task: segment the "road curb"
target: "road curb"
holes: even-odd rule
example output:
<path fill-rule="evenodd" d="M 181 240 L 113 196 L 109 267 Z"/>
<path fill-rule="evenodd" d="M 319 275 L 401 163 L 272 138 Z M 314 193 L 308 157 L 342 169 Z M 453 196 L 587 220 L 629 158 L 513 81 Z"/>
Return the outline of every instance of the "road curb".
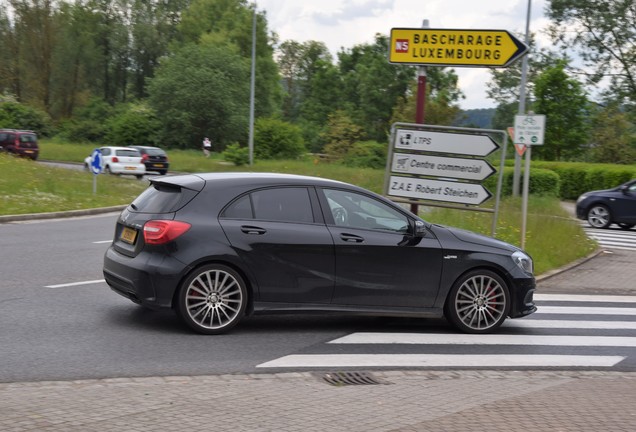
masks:
<path fill-rule="evenodd" d="M 17 215 L 12 215 L 0 216 L 0 224 L 5 223 L 32 220 L 39 220 L 63 218 L 109 213 L 112 212 L 120 212 L 128 206 L 126 205 L 121 205 L 117 206 L 105 207 L 102 208 L 86 209 L 67 211 L 41 213 L 37 213 Z"/>
<path fill-rule="evenodd" d="M 603 248 L 599 248 L 587 256 L 567 264 L 557 269 L 552 270 L 545 273 L 539 276 L 536 276 L 535 279 L 537 283 L 544 281 L 552 277 L 574 268 L 585 263 L 594 258 L 605 252 L 606 252 Z"/>

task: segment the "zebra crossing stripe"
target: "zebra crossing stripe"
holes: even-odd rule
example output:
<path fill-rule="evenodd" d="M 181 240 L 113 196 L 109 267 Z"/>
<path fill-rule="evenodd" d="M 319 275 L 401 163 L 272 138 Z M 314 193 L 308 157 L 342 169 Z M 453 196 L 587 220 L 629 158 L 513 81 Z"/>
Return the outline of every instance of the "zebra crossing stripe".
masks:
<path fill-rule="evenodd" d="M 573 307 L 551 306 L 539 306 L 535 314 L 562 314 L 569 315 L 573 314 L 590 315 L 632 316 L 636 315 L 636 308 L 606 307 Z"/>
<path fill-rule="evenodd" d="M 358 332 L 327 342 L 331 344 L 406 344 L 429 345 L 473 345 L 546 346 L 595 347 L 636 347 L 636 337 L 608 336 L 580 336 L 558 335 L 526 335 L 484 334 L 480 335 L 460 334 L 398 333 Z"/>
<path fill-rule="evenodd" d="M 320 354 L 318 355 L 289 355 L 255 366 L 259 368 L 286 368 L 290 367 L 299 368 L 342 367 L 612 367 L 626 358 L 619 356 L 536 355 L 460 355 L 424 354 Z"/>
<path fill-rule="evenodd" d="M 624 303 L 636 303 L 636 296 L 605 295 L 583 295 L 561 294 L 535 294 L 533 297 L 535 301 L 556 301 L 579 302 L 601 302 Z"/>
<path fill-rule="evenodd" d="M 636 322 L 628 321 L 586 321 L 564 320 L 548 320 L 526 319 L 520 319 L 516 320 L 508 320 L 504 322 L 503 327 L 506 328 L 519 328 L 562 329 L 584 329 L 607 330 L 636 330 Z"/>

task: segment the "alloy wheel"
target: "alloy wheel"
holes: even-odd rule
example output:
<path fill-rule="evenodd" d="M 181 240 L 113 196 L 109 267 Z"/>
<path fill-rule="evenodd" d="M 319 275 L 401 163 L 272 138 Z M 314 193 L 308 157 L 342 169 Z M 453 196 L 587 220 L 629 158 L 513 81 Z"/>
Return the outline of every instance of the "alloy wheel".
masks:
<path fill-rule="evenodd" d="M 599 228 L 607 228 L 610 224 L 610 213 L 608 208 L 604 206 L 600 205 L 596 205 L 591 208 L 588 212 L 587 218 L 588 222 L 592 227 Z"/>

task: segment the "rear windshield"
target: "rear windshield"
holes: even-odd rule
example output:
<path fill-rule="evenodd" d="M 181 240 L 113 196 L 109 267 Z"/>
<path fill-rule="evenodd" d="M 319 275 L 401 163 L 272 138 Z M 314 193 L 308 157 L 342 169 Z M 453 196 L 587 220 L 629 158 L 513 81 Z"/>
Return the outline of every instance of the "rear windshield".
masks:
<path fill-rule="evenodd" d="M 151 148 L 152 149 L 146 149 L 145 152 L 150 156 L 164 156 L 165 154 L 164 150 Z"/>
<path fill-rule="evenodd" d="M 119 156 L 138 157 L 140 156 L 140 153 L 136 150 L 131 150 L 133 149 L 129 150 L 116 150 L 116 155 Z"/>
<path fill-rule="evenodd" d="M 175 185 L 157 184 L 153 184 L 134 200 L 129 207 L 130 211 L 142 213 L 151 213 L 155 214 L 162 213 L 169 213 L 177 211 L 183 207 L 196 196 L 198 192 L 183 188 Z"/>
<path fill-rule="evenodd" d="M 33 134 L 20 134 L 19 137 L 20 142 L 36 142 L 37 140 L 36 136 Z"/>

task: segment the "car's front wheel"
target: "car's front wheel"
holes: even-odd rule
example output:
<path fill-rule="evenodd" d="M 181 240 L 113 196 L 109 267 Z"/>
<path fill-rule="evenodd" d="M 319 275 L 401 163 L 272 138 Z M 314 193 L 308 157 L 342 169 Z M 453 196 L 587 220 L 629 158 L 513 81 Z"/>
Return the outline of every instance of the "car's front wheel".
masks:
<path fill-rule="evenodd" d="M 210 264 L 195 270 L 182 284 L 178 292 L 177 305 L 177 312 L 187 325 L 198 333 L 207 334 L 218 334 L 226 332 L 236 325 L 244 315 L 247 303 L 247 292 L 246 285 L 242 277 L 234 270 L 224 265 Z"/>
<path fill-rule="evenodd" d="M 610 226 L 611 222 L 611 215 L 610 211 L 607 206 L 602 205 L 598 204 L 591 207 L 588 211 L 587 216 L 587 220 L 589 224 L 593 227 L 598 228 L 606 228 Z"/>
<path fill-rule="evenodd" d="M 510 296 L 508 286 L 501 277 L 492 271 L 479 269 L 467 273 L 457 280 L 450 291 L 445 308 L 446 316 L 453 325 L 460 330 L 467 333 L 488 333 L 498 328 L 508 316 L 510 308 Z"/>

